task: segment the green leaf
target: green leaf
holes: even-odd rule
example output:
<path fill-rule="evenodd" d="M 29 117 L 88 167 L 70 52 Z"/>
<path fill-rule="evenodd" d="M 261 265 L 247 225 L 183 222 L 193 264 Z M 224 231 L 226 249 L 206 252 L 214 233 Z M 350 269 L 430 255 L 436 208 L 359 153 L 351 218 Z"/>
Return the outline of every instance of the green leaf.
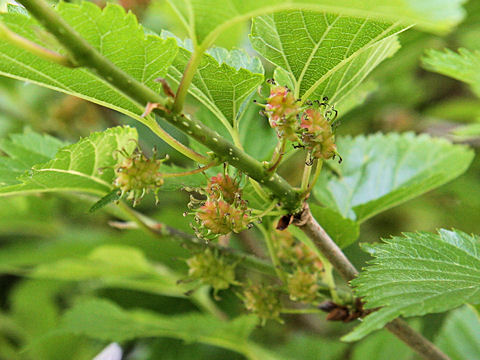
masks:
<path fill-rule="evenodd" d="M 309 206 L 314 217 L 336 243 L 339 247 L 344 248 L 356 241 L 359 235 L 359 224 L 352 220 L 345 218 L 335 211 L 328 208 L 323 208 L 312 204 Z"/>
<path fill-rule="evenodd" d="M 394 237 L 381 244 L 364 246 L 376 259 L 352 282 L 357 296 L 365 299 L 367 309 L 381 308 L 366 317 L 361 324 L 342 339 L 346 341 L 355 341 L 375 330 L 379 329 L 398 316 L 416 316 L 446 311 L 467 303 L 480 303 L 480 238 L 457 231 L 440 230 L 438 234 L 426 233 L 407 233 L 402 237 Z"/>
<path fill-rule="evenodd" d="M 78 281 L 97 279 L 120 278 L 129 278 L 155 276 L 157 271 L 152 264 L 150 264 L 141 252 L 133 247 L 113 245 L 105 245 L 97 248 L 87 257 L 75 259 L 63 259 L 56 262 L 37 266 L 29 275 L 36 278 L 54 279 Z"/>
<path fill-rule="evenodd" d="M 347 344 L 338 341 L 328 340 L 323 337 L 303 334 L 294 336 L 288 340 L 284 346 L 276 348 L 276 353 L 283 355 L 286 359 L 295 360 L 320 359 L 319 354 L 321 354 L 321 360 L 337 360 L 344 359 L 347 348 Z"/>
<path fill-rule="evenodd" d="M 247 153 L 258 160 L 269 160 L 278 141 L 278 138 L 274 131 L 270 126 L 266 117 L 260 115 L 259 111 L 260 109 L 256 106 L 248 106 L 240 121 L 239 128 L 239 132 L 240 142 Z"/>
<path fill-rule="evenodd" d="M 126 153 L 131 153 L 136 146 L 137 134 L 135 128 L 125 127 L 115 127 L 102 132 L 94 133 L 88 137 L 81 139 L 78 143 L 61 148 L 53 159 L 45 163 L 36 165 L 26 173 L 19 177 L 17 183 L 0 188 L 0 196 L 22 194 L 36 192 L 71 191 L 77 191 L 90 193 L 103 196 L 112 190 L 113 168 L 117 161 L 115 154 L 117 150 L 125 149 Z"/>
<path fill-rule="evenodd" d="M 478 122 L 463 126 L 456 128 L 452 131 L 453 134 L 461 139 L 469 139 L 473 138 L 478 137 L 480 136 L 480 118 Z"/>
<path fill-rule="evenodd" d="M 395 360 L 412 360 L 413 350 L 406 345 L 392 334 L 385 330 L 381 330 L 378 332 L 370 335 L 354 346 L 353 350 L 351 360 L 389 360 L 392 358 L 392 354 L 395 354 Z"/>
<path fill-rule="evenodd" d="M 202 287 L 195 291 L 189 285 L 178 283 L 183 277 L 163 265 L 150 263 L 141 251 L 131 246 L 113 245 L 104 245 L 96 248 L 87 257 L 71 258 L 65 258 L 52 263 L 40 264 L 28 276 L 41 279 L 51 279 L 69 281 L 87 281 L 96 287 L 113 288 L 121 288 L 151 293 L 164 296 L 187 298 L 186 292 L 191 292 L 189 299 L 203 308 L 216 311 L 215 307 L 211 302 L 208 291 L 208 287 Z"/>
<path fill-rule="evenodd" d="M 93 213 L 101 209 L 111 203 L 120 199 L 121 195 L 120 191 L 117 189 L 115 189 L 100 199 L 91 206 L 89 210 L 89 213 Z"/>
<path fill-rule="evenodd" d="M 48 238 L 58 233 L 59 225 L 58 217 L 61 213 L 58 205 L 62 205 L 58 199 L 36 196 L 0 197 L 0 236 L 18 235 L 27 236 L 39 236 Z M 6 246 L 1 246 L 3 251 Z M 0 264 L 4 264 L 0 259 Z"/>
<path fill-rule="evenodd" d="M 342 103 L 380 62 L 389 57 L 398 50 L 399 45 L 395 34 L 405 29 L 396 24 L 309 11 L 286 11 L 254 18 L 250 39 L 255 50 L 272 63 L 290 74 L 295 96 L 307 100 L 321 99 L 325 96 L 342 111 Z"/>
<path fill-rule="evenodd" d="M 243 102 L 256 90 L 263 80 L 263 66 L 258 58 L 248 56 L 244 50 L 234 50 L 230 51 L 217 47 L 211 49 L 203 56 L 188 91 L 204 105 L 228 128 L 235 123 L 241 112 Z M 191 44 L 187 39 L 184 43 L 177 39 L 179 51 L 168 73 L 169 78 L 178 84 L 181 80 L 185 69 L 191 56 L 192 48 Z M 174 35 L 164 31 L 162 35 L 165 39 Z"/>
<path fill-rule="evenodd" d="M 411 133 L 382 135 L 377 134 L 366 137 L 362 136 L 353 138 L 349 137 L 337 139 L 338 150 L 343 159 L 343 164 L 329 163 L 335 170 L 335 174 L 323 172 L 320 177 L 314 189 L 315 196 L 324 205 L 333 209 L 342 215 L 360 223 L 380 212 L 404 202 L 446 183 L 462 174 L 468 167 L 473 157 L 474 153 L 465 146 L 453 145 L 446 140 L 431 138 L 426 135 L 415 136 Z"/>
<path fill-rule="evenodd" d="M 80 338 L 69 335 L 58 336 L 54 339 L 50 339 L 37 345 L 35 341 L 49 331 L 53 331 L 58 324 L 60 308 L 59 300 L 64 294 L 69 292 L 70 288 L 68 284 L 51 281 L 39 280 L 25 280 L 19 281 L 11 293 L 9 299 L 11 317 L 15 322 L 16 328 L 20 329 L 23 336 L 17 354 L 21 352 L 23 358 L 28 358 L 42 360 L 60 360 L 67 359 L 78 360 L 88 358 L 88 354 L 92 356 L 93 352 L 87 350 L 91 346 L 83 341 L 83 345 Z M 34 344 L 27 349 L 21 349 L 28 341 Z M 88 351 L 86 358 L 84 349 Z M 12 357 L 7 358 L 16 359 Z"/>
<path fill-rule="evenodd" d="M 251 17 L 288 9 L 308 9 L 318 11 L 324 11 L 351 16 L 366 17 L 373 17 L 379 19 L 388 19 L 392 21 L 402 20 L 405 24 L 416 24 L 426 30 L 438 32 L 445 32 L 457 24 L 463 18 L 464 12 L 461 6 L 463 0 L 426 0 L 419 3 L 415 0 L 395 0 L 387 2 L 380 0 L 244 0 L 226 0 L 220 2 L 216 0 L 168 0 L 168 2 L 180 19 L 182 23 L 190 33 L 192 38 L 196 36 L 198 43 L 205 42 L 209 45 L 219 33 L 226 30 L 230 25 L 247 20 Z"/>
<path fill-rule="evenodd" d="M 4 139 L 0 140 L 0 151 L 4 152 L 9 157 L 0 157 L 0 186 L 15 184 L 17 177 L 27 171 L 34 165 L 45 162 L 53 158 L 59 148 L 67 144 L 46 134 L 41 135 L 27 129 L 23 134 L 13 134 L 9 135 L 9 139 Z"/>
<path fill-rule="evenodd" d="M 423 66 L 428 70 L 436 72 L 456 79 L 467 83 L 471 85 L 474 92 L 480 97 L 480 50 L 470 51 L 462 48 L 456 53 L 448 49 L 442 51 L 432 50 L 428 50 L 422 60 L 423 62 Z"/>
<path fill-rule="evenodd" d="M 124 9 L 117 5 L 108 4 L 103 10 L 90 2 L 85 1 L 78 4 L 60 2 L 57 9 L 59 13 L 80 35 L 114 64 L 132 77 L 160 93 L 161 85 L 153 81 L 159 77 L 164 77 L 177 51 L 174 39 L 164 40 L 155 35 L 145 35 L 143 28 L 139 26 L 133 13 L 126 14 Z M 17 79 L 24 80 L 62 92 L 79 97 L 116 110 L 142 121 L 139 115 L 143 113 L 145 105 L 136 103 L 92 72 L 83 68 L 67 68 L 40 58 L 24 50 L 5 42 L 0 42 L 0 74 Z M 24 37 L 53 50 L 62 51 L 49 35 L 39 29 L 39 24 L 33 19 L 20 13 L 10 13 L 1 15 L 2 22 L 15 32 Z"/>
<path fill-rule="evenodd" d="M 480 353 L 480 321 L 476 312 L 467 306 L 461 308 L 456 310 L 449 314 L 435 342 L 452 360 L 466 360 L 475 359 Z"/>
<path fill-rule="evenodd" d="M 72 333 L 86 336 L 90 338 L 108 341 L 122 341 L 145 337 L 165 337 L 181 339 L 188 342 L 198 342 L 221 347 L 241 353 L 251 359 L 273 359 L 273 357 L 263 357 L 258 353 L 267 354 L 266 350 L 251 342 L 247 338 L 255 326 L 257 320 L 251 316 L 243 316 L 231 321 L 220 320 L 210 316 L 195 313 L 173 316 L 165 316 L 145 311 L 127 311 L 106 300 L 89 300 L 77 304 L 65 314 L 57 333 Z"/>

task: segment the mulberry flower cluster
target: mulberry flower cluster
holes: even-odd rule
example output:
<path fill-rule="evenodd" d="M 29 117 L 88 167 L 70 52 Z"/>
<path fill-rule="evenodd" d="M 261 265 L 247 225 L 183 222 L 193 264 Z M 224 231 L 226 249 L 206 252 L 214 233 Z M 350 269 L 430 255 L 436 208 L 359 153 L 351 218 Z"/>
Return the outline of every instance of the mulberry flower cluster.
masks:
<path fill-rule="evenodd" d="M 315 303 L 318 299 L 318 292 L 320 288 L 318 284 L 319 280 L 319 274 L 323 268 L 322 264 L 315 253 L 308 247 L 304 243 L 297 240 L 287 230 L 275 232 L 274 241 L 277 255 L 285 269 L 289 269 L 290 273 L 287 277 L 287 287 L 291 301 L 301 301 L 305 303 Z"/>
<path fill-rule="evenodd" d="M 201 206 L 198 207 L 199 201 L 193 198 L 190 204 L 190 208 L 195 208 L 195 219 L 197 224 L 194 228 L 198 237 L 208 239 L 214 238 L 222 235 L 226 235 L 232 232 L 238 233 L 249 227 L 251 221 L 250 214 L 246 201 L 242 199 L 242 193 L 238 181 L 226 174 L 219 174 L 210 178 L 207 185 L 206 190 L 198 190 L 208 197 L 205 201 L 200 202 Z"/>
<path fill-rule="evenodd" d="M 150 159 L 145 156 L 140 150 L 136 149 L 131 155 L 123 154 L 123 159 L 117 163 L 114 167 L 115 178 L 112 184 L 119 189 L 122 197 L 126 196 L 126 200 L 132 200 L 135 207 L 143 197 L 150 191 L 154 193 L 156 201 L 158 202 L 157 194 L 160 187 L 165 183 L 160 172 L 159 172 L 161 165 L 166 159 L 156 159 L 155 155 Z"/>
<path fill-rule="evenodd" d="M 188 277 L 193 280 L 199 280 L 203 283 L 210 285 L 214 290 L 215 295 L 220 290 L 228 289 L 232 285 L 240 285 L 235 279 L 235 271 L 236 263 L 228 263 L 226 259 L 213 250 L 208 248 L 204 251 L 196 254 L 187 260 L 187 264 L 189 268 Z"/>
<path fill-rule="evenodd" d="M 327 159 L 334 158 L 337 153 L 334 136 L 331 124 L 336 119 L 337 111 L 325 101 L 329 99 L 325 97 L 322 102 L 317 101 L 313 103 L 308 101 L 303 105 L 297 100 L 292 92 L 285 86 L 281 86 L 273 84 L 270 91 L 270 94 L 264 107 L 263 113 L 267 116 L 270 126 L 276 130 L 277 135 L 280 139 L 294 142 L 297 141 L 310 152 L 313 158 L 326 160 Z"/>

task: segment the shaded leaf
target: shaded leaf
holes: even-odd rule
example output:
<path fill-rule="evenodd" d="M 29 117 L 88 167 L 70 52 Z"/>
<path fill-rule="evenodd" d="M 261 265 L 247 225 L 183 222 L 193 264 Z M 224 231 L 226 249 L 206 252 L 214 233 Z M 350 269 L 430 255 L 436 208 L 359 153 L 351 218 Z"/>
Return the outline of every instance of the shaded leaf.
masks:
<path fill-rule="evenodd" d="M 386 330 L 380 330 L 380 331 L 367 337 L 354 347 L 351 360 L 362 360 L 366 359 L 373 360 L 390 360 L 393 354 L 395 354 L 395 360 L 409 360 L 412 358 L 413 352 L 410 348 L 393 335 Z"/>
<path fill-rule="evenodd" d="M 28 130 L 21 134 L 13 134 L 9 135 L 9 139 L 2 139 L 0 142 L 0 150 L 8 156 L 6 157 L 0 157 L 0 186 L 10 185 L 17 183 L 17 177 L 37 164 L 45 162 L 54 157 L 59 148 L 68 144 L 46 134 L 42 135 Z"/>
<path fill-rule="evenodd" d="M 61 2 L 57 8 L 59 13 L 73 29 L 114 64 L 132 77 L 148 86 L 157 92 L 161 92 L 161 85 L 153 80 L 159 77 L 164 77 L 176 53 L 176 45 L 174 40 L 163 40 L 155 35 L 145 35 L 143 28 L 139 26 L 135 17 L 131 12 L 127 14 L 123 8 L 117 5 L 109 4 L 102 10 L 91 2 L 84 1 L 79 4 Z M 139 116 L 143 113 L 145 105 L 136 103 L 92 72 L 83 68 L 72 69 L 41 59 L 26 51 L 4 42 L 0 42 L 0 74 L 6 76 L 27 81 L 88 100 L 142 120 Z M 49 35 L 39 30 L 39 24 L 33 19 L 16 11 L 16 13 L 2 14 L 1 21 L 13 31 L 24 37 L 53 50 L 62 51 Z"/>
<path fill-rule="evenodd" d="M 359 235 L 359 224 L 352 220 L 344 217 L 332 209 L 320 207 L 312 204 L 309 206 L 314 217 L 336 243 L 339 247 L 344 248 L 356 241 Z"/>
<path fill-rule="evenodd" d="M 108 301 L 102 300 L 87 300 L 76 305 L 65 314 L 57 333 L 72 333 L 86 336 L 91 338 L 110 341 L 123 341 L 131 339 L 146 337 L 167 337 L 180 339 L 190 342 L 199 342 L 221 347 L 241 353 L 252 359 L 273 359 L 273 357 L 260 357 L 269 353 L 247 339 L 256 324 L 256 317 L 248 316 L 240 317 L 232 321 L 223 321 L 210 316 L 195 313 L 173 316 L 165 316 L 145 311 L 127 311 Z"/>
<path fill-rule="evenodd" d="M 411 133 L 382 135 L 377 134 L 366 137 L 362 136 L 353 138 L 349 137 L 337 139 L 338 150 L 343 159 L 342 164 L 331 163 L 335 170 L 336 174 L 323 172 L 314 189 L 314 194 L 322 203 L 343 215 L 358 222 L 362 222 L 378 213 L 411 199 L 448 182 L 463 173 L 468 167 L 473 157 L 473 152 L 464 146 L 453 145 L 445 140 L 433 138 L 426 135 L 415 136 Z"/>
<path fill-rule="evenodd" d="M 239 132 L 240 142 L 247 153 L 258 160 L 269 160 L 278 141 L 277 135 L 276 135 L 274 130 L 270 126 L 268 120 L 265 116 L 261 116 L 259 113 L 260 108 L 256 106 L 249 106 L 246 110 L 240 121 L 239 128 Z"/>
<path fill-rule="evenodd" d="M 381 244 L 364 246 L 376 259 L 351 283 L 355 288 L 356 295 L 366 300 L 366 308 L 381 308 L 366 317 L 361 324 L 342 339 L 346 341 L 358 340 L 369 333 L 380 328 L 398 316 L 415 316 L 446 311 L 467 303 L 480 303 L 480 239 L 476 236 L 468 235 L 459 231 L 440 230 L 438 234 L 426 233 L 408 233 L 401 237 L 394 237 Z"/>
<path fill-rule="evenodd" d="M 396 24 L 310 11 L 285 11 L 254 18 L 250 38 L 253 48 L 270 62 L 286 71 L 290 76 L 295 96 L 307 100 L 323 99 L 327 95 L 331 104 L 337 105 L 342 113 L 342 101 L 347 98 L 372 70 L 382 61 L 397 51 L 399 47 L 395 34 L 405 29 Z"/>
<path fill-rule="evenodd" d="M 154 265 L 147 260 L 141 251 L 133 247 L 117 245 L 106 245 L 95 248 L 87 257 L 73 258 L 65 258 L 52 263 L 38 265 L 29 275 L 36 278 L 76 281 L 98 281 L 101 286 L 108 287 L 124 288 L 145 291 L 167 296 L 184 297 L 189 288 L 176 284 L 181 277 L 169 269 L 158 264 Z"/>
<path fill-rule="evenodd" d="M 435 341 L 436 345 L 440 347 L 452 360 L 466 360 L 475 359 L 480 353 L 480 321 L 477 313 L 467 306 L 462 307 L 462 308 L 455 310 L 447 316 L 447 318 L 440 332 Z"/>
<path fill-rule="evenodd" d="M 275 349 L 278 354 L 285 356 L 286 359 L 293 360 L 298 360 L 315 359 L 319 358 L 319 354 L 321 354 L 321 360 L 338 360 L 343 359 L 348 345 L 338 341 L 328 340 L 322 337 L 303 334 L 291 337 L 285 345 Z"/>

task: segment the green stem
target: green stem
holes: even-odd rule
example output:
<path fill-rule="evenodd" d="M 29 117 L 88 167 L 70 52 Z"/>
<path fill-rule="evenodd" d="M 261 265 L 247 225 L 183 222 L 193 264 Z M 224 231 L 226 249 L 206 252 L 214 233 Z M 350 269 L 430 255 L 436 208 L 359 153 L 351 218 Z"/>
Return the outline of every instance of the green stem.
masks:
<path fill-rule="evenodd" d="M 173 106 L 173 112 L 177 113 L 181 113 L 183 108 L 184 102 L 188 93 L 188 90 L 198 67 L 201 61 L 201 59 L 206 48 L 200 47 L 196 47 L 192 53 L 191 57 L 184 71 L 182 78 L 178 87 Z"/>
<path fill-rule="evenodd" d="M 282 138 L 281 142 L 278 143 L 274 151 L 273 157 L 272 158 L 268 166 L 268 171 L 272 172 L 276 172 L 275 171 L 280 164 L 284 154 L 286 145 L 287 142 L 285 138 Z"/>
<path fill-rule="evenodd" d="M 312 165 L 309 165 L 305 164 L 303 173 L 301 186 L 300 190 L 302 194 L 305 194 L 308 188 L 310 176 L 312 168 Z M 311 154 L 310 152 L 307 152 L 306 158 L 306 162 L 308 162 L 310 158 Z"/>
<path fill-rule="evenodd" d="M 288 314 L 325 314 L 323 311 L 315 308 L 297 309 L 289 309 L 285 308 L 281 310 L 281 313 Z"/>
<path fill-rule="evenodd" d="M 312 180 L 307 190 L 309 192 L 312 190 L 318 180 L 323 164 L 323 160 L 319 159 L 317 161 L 315 172 Z"/>
<path fill-rule="evenodd" d="M 204 171 L 214 166 L 218 165 L 218 161 L 212 161 L 211 163 L 197 169 L 192 170 L 180 173 L 160 173 L 161 178 L 180 177 L 196 174 Z"/>
<path fill-rule="evenodd" d="M 200 251 L 207 248 L 215 249 L 224 256 L 234 261 L 238 261 L 240 266 L 249 269 L 257 271 L 270 276 L 275 276 L 276 273 L 272 264 L 253 256 L 234 249 L 226 248 L 212 242 L 201 242 L 195 237 L 176 229 L 156 221 L 136 211 L 121 201 L 119 205 L 121 212 L 114 212 L 115 216 L 124 219 L 133 221 L 130 223 L 122 223 L 121 229 L 139 228 L 152 235 L 158 238 L 165 239 L 169 238 L 177 241 L 192 250 L 196 250 Z"/>
<path fill-rule="evenodd" d="M 137 215 L 139 214 L 132 209 L 132 208 L 122 201 L 121 200 L 118 204 L 122 211 L 126 214 L 128 219 L 132 221 L 136 224 L 138 228 L 152 235 L 156 236 L 157 234 L 155 230 L 145 222 L 143 218 Z"/>
<path fill-rule="evenodd" d="M 327 284 L 332 298 L 334 302 L 338 303 L 342 303 L 344 301 L 339 296 L 337 292 L 335 281 L 333 275 L 333 267 L 328 260 L 325 259 L 322 254 L 322 260 L 323 270 L 324 270 L 321 275 L 323 281 Z"/>
<path fill-rule="evenodd" d="M 68 57 L 43 47 L 21 36 L 10 30 L 7 26 L 0 22 L 0 38 L 14 45 L 32 53 L 39 57 L 66 67 L 77 67 Z"/>
<path fill-rule="evenodd" d="M 87 42 L 48 5 L 42 0 L 19 0 L 35 18 L 48 29 L 69 52 L 77 63 L 90 69 L 140 104 L 157 103 L 164 107 L 168 104 L 166 99 L 124 72 L 113 64 Z M 227 162 L 258 182 L 263 186 L 268 188 L 281 203 L 283 208 L 290 213 L 297 212 L 301 204 L 300 194 L 284 179 L 277 174 L 270 174 L 261 163 L 200 122 L 190 118 L 189 116 L 159 109 L 154 109 L 155 113 L 163 117 L 173 125 L 207 147 L 218 155 L 222 160 Z"/>
<path fill-rule="evenodd" d="M 177 140 L 162 128 L 153 118 L 148 118 L 148 122 L 144 122 L 151 130 L 154 133 L 166 143 L 179 152 L 192 160 L 204 165 L 206 163 L 211 159 L 207 157 L 200 154 L 189 148 Z"/>
<path fill-rule="evenodd" d="M 273 240 L 270 234 L 271 232 L 267 231 L 263 225 L 257 223 L 257 226 L 261 232 L 267 245 L 268 251 L 277 275 L 283 284 L 287 284 L 287 277 L 283 270 L 274 245 Z"/>
<path fill-rule="evenodd" d="M 264 211 L 258 210 L 258 214 L 256 216 L 257 218 L 262 219 L 264 216 L 269 215 L 270 215 L 272 211 L 275 207 L 276 205 L 276 201 L 273 201 Z"/>

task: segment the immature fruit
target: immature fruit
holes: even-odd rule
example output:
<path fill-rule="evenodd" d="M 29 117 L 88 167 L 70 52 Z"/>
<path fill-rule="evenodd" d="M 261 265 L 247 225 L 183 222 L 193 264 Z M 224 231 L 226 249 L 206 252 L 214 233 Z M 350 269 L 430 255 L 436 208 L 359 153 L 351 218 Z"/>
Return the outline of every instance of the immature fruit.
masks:
<path fill-rule="evenodd" d="M 154 158 L 148 159 L 144 154 L 137 150 L 132 155 L 125 157 L 122 161 L 115 165 L 114 170 L 116 176 L 113 183 L 114 186 L 120 189 L 122 198 L 125 194 L 128 200 L 133 200 L 134 206 L 139 202 L 144 195 L 150 191 L 154 192 L 156 197 L 159 188 L 163 185 L 164 181 L 159 171 L 161 165 L 164 160 L 159 160 Z"/>
<path fill-rule="evenodd" d="M 314 302 L 317 298 L 317 294 L 319 287 L 317 281 L 317 273 L 312 273 L 306 272 L 298 268 L 293 274 L 289 275 L 287 282 L 288 291 L 290 295 L 290 299 L 294 301 L 301 301 L 307 303 Z"/>
<path fill-rule="evenodd" d="M 300 125 L 303 130 L 301 137 L 303 143 L 308 150 L 311 151 L 313 158 L 326 159 L 332 158 L 336 153 L 336 146 L 334 142 L 334 136 L 330 124 L 319 109 L 310 108 L 305 110 L 302 116 Z"/>
<path fill-rule="evenodd" d="M 281 305 L 278 291 L 271 286 L 256 285 L 252 285 L 244 290 L 244 302 L 246 309 L 256 314 L 261 319 L 262 325 L 265 324 L 266 320 L 271 319 L 281 321 L 280 317 Z"/>
<path fill-rule="evenodd" d="M 303 242 L 297 241 L 288 230 L 282 231 L 274 231 L 274 238 L 277 255 L 282 263 L 286 265 L 294 265 L 303 269 L 309 272 L 316 272 L 322 269 L 323 266 L 317 255 L 307 246 Z"/>
<path fill-rule="evenodd" d="M 297 139 L 298 124 L 297 117 L 300 111 L 300 106 L 293 94 L 289 90 L 289 89 L 283 86 L 273 86 L 266 104 L 264 113 L 268 116 L 270 126 L 276 130 L 278 137 L 295 142 Z"/>
<path fill-rule="evenodd" d="M 197 280 L 201 280 L 202 282 L 211 286 L 216 291 L 226 289 L 230 287 L 230 285 L 235 285 L 239 284 L 235 280 L 235 268 L 236 264 L 228 264 L 224 258 L 214 253 L 212 250 L 208 249 L 204 252 L 195 254 L 195 255 L 187 260 L 187 264 L 189 268 L 188 274 L 190 278 Z"/>
<path fill-rule="evenodd" d="M 224 235 L 233 232 L 238 233 L 247 228 L 249 223 L 249 217 L 246 213 L 246 209 L 236 207 L 223 200 L 208 200 L 201 206 L 196 215 L 197 221 L 213 233 L 219 235 Z"/>
<path fill-rule="evenodd" d="M 206 191 L 210 199 L 216 199 L 214 200 L 222 199 L 228 203 L 233 204 L 235 200 L 241 196 L 241 191 L 238 182 L 227 174 L 220 174 L 220 173 L 216 176 L 211 177 L 207 185 Z"/>

